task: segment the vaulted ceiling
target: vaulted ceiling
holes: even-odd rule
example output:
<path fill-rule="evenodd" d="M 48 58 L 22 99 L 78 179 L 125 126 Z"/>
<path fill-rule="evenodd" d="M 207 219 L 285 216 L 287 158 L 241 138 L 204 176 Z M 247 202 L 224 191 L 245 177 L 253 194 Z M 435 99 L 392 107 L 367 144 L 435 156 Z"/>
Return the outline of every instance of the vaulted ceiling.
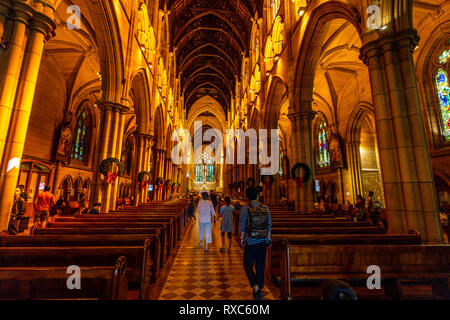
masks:
<path fill-rule="evenodd" d="M 218 101 L 226 113 L 233 95 L 236 79 L 240 77 L 241 64 L 243 55 L 247 55 L 253 18 L 257 12 L 261 14 L 263 0 L 173 0 L 169 2 L 171 15 L 171 45 L 176 50 L 178 74 L 187 112 L 195 101 L 204 96 L 209 95 Z"/>

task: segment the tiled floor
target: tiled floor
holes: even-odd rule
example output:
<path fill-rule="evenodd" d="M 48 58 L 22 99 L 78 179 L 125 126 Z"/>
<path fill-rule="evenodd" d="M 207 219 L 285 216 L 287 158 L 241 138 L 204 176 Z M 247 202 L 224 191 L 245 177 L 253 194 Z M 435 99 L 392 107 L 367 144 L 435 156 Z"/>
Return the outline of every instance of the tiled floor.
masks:
<path fill-rule="evenodd" d="M 198 222 L 193 222 L 190 226 L 182 242 L 158 300 L 253 300 L 253 295 L 243 268 L 243 253 L 237 242 L 233 238 L 233 245 L 231 254 L 220 252 L 221 242 L 219 226 L 221 222 L 217 221 L 213 226 L 212 237 L 212 242 L 207 253 L 202 249 L 198 248 L 199 238 L 199 231 Z M 266 280 L 266 285 L 264 289 L 265 299 L 273 300 L 275 298 L 272 292 L 274 288 L 272 284 Z"/>

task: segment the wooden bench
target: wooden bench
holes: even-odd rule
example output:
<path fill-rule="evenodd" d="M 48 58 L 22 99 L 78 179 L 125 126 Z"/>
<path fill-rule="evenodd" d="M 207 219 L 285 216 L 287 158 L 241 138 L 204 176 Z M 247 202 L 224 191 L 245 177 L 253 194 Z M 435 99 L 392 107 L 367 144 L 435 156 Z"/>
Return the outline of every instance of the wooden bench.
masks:
<path fill-rule="evenodd" d="M 34 235 L 103 235 L 139 235 L 145 235 L 150 236 L 158 234 L 161 234 L 160 238 L 161 240 L 161 247 L 160 266 L 162 267 L 166 259 L 166 257 L 170 255 L 170 239 L 167 239 L 167 235 L 163 233 L 164 229 L 160 228 L 38 228 L 34 230 Z"/>
<path fill-rule="evenodd" d="M 268 264 L 269 272 L 275 280 L 279 276 L 280 268 L 280 262 L 283 249 L 281 245 L 283 240 L 288 241 L 290 245 L 353 245 L 376 244 L 389 244 L 402 245 L 407 244 L 411 245 L 416 244 L 422 244 L 421 234 L 415 233 L 413 234 L 322 234 L 318 235 L 306 234 L 299 235 L 295 234 L 273 234 L 271 237 L 273 242 L 272 246 L 268 248 Z"/>
<path fill-rule="evenodd" d="M 293 299 L 291 279 L 342 279 L 346 280 L 357 279 L 366 279 L 371 275 L 367 273 L 367 268 L 372 265 L 380 266 L 382 283 L 386 295 L 394 300 L 402 297 L 402 292 L 400 280 L 415 279 L 424 279 L 431 280 L 433 294 L 441 298 L 450 299 L 450 292 L 448 286 L 448 280 L 450 276 L 450 246 L 442 245 L 318 245 L 290 245 L 288 241 L 283 240 L 281 245 L 283 254 L 281 261 L 281 299 Z"/>
<path fill-rule="evenodd" d="M 378 234 L 386 232 L 384 229 L 377 227 L 371 226 L 369 227 L 302 227 L 295 227 L 289 228 L 291 227 L 272 228 L 271 230 L 272 234 L 333 234 Z"/>
<path fill-rule="evenodd" d="M 178 213 L 168 211 L 156 212 L 150 212 L 142 210 L 138 210 L 134 211 L 113 211 L 107 214 L 101 214 L 96 216 L 100 218 L 102 217 L 107 218 L 121 217 L 133 219 L 138 217 L 158 219 L 173 219 L 175 225 L 173 228 L 173 234 L 176 236 L 175 241 L 180 240 L 183 233 L 185 229 L 185 225 L 183 216 Z M 90 217 L 84 216 L 83 217 L 89 218 Z"/>
<path fill-rule="evenodd" d="M 320 222 L 312 221 L 295 220 L 289 221 L 283 221 L 274 220 L 272 223 L 272 228 L 276 228 L 291 227 L 295 228 L 314 227 L 368 227 L 372 226 L 371 222 L 369 221 L 354 222 L 348 221 L 318 221 Z"/>
<path fill-rule="evenodd" d="M 94 267 L 80 267 L 81 281 L 81 289 L 77 289 L 69 290 L 67 286 L 67 279 L 71 275 L 67 273 L 67 267 L 0 267 L 0 299 L 18 299 L 22 300 L 37 299 L 91 299 L 114 300 L 126 300 L 128 292 L 128 281 L 126 277 L 126 258 L 122 256 L 115 261 L 114 266 Z"/>
<path fill-rule="evenodd" d="M 94 222 L 51 222 L 47 223 L 47 228 L 111 228 L 149 228 L 162 229 L 161 232 L 162 236 L 166 237 L 168 245 L 173 249 L 176 245 L 176 237 L 173 233 L 168 222 L 130 222 L 126 221 L 122 222 Z"/>
<path fill-rule="evenodd" d="M 105 216 L 101 216 L 93 215 L 88 217 L 84 216 L 78 217 L 56 217 L 54 222 L 70 223 L 77 222 L 87 223 L 96 222 L 130 222 L 134 223 L 149 222 L 156 222 L 169 223 L 169 227 L 171 232 L 168 234 L 172 235 L 172 240 L 170 243 L 171 247 L 173 244 L 173 237 L 175 230 L 174 222 L 175 223 L 173 218 L 144 217 L 131 217 L 116 215 L 118 216 L 110 216 L 112 215 Z M 49 227 L 53 228 L 55 226 L 50 223 Z M 162 232 L 162 236 L 165 236 L 163 230 Z M 167 243 L 166 241 L 163 242 Z"/>
<path fill-rule="evenodd" d="M 146 239 L 150 239 L 150 257 L 153 262 L 151 270 L 151 282 L 155 282 L 160 270 L 162 266 L 160 262 L 161 256 L 161 249 L 160 232 L 153 234 L 102 234 L 80 235 L 69 235 L 65 234 L 59 235 L 42 235 L 20 236 L 8 236 L 0 237 L 0 246 L 3 247 L 93 247 L 126 246 L 124 247 L 137 246 L 144 247 Z"/>
<path fill-rule="evenodd" d="M 129 282 L 133 284 L 139 285 L 139 295 L 141 299 L 148 296 L 150 285 L 152 262 L 150 256 L 150 241 L 146 240 L 143 246 L 95 247 L 0 247 L 0 267 L 8 268 L 13 267 L 67 267 L 71 265 L 76 265 L 82 267 L 88 267 L 109 266 L 114 264 L 118 257 L 122 256 L 126 257 L 127 263 L 126 275 Z"/>

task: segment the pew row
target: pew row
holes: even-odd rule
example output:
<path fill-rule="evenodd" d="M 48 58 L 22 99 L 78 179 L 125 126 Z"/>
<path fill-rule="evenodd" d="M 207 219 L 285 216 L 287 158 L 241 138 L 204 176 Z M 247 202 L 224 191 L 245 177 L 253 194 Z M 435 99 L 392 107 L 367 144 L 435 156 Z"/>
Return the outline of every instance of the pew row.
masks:
<path fill-rule="evenodd" d="M 146 240 L 144 246 L 94 247 L 0 247 L 0 268 L 23 267 L 67 267 L 72 265 L 76 265 L 80 267 L 101 267 L 114 265 L 118 257 L 125 256 L 127 263 L 126 276 L 129 282 L 133 287 L 138 286 L 140 300 L 149 295 L 152 262 L 150 258 L 150 241 Z"/>
<path fill-rule="evenodd" d="M 0 267 L 0 299 L 18 299 L 22 300 L 41 299 L 89 299 L 112 300 L 123 300 L 127 299 L 128 289 L 128 281 L 126 277 L 126 258 L 122 256 L 118 258 L 113 266 L 98 267 L 80 267 L 81 281 L 81 289 L 77 289 L 69 290 L 67 286 L 67 280 L 70 275 L 67 272 L 67 267 Z"/>
<path fill-rule="evenodd" d="M 401 280 L 418 279 L 431 281 L 433 295 L 443 299 L 450 299 L 450 292 L 448 286 L 448 280 L 450 276 L 450 246 L 442 245 L 341 245 L 337 246 L 329 245 L 293 245 L 283 239 L 281 244 L 282 248 L 280 293 L 282 299 L 294 299 L 292 291 L 292 279 L 314 280 L 335 279 L 351 280 L 356 279 L 366 279 L 371 275 L 367 273 L 367 268 L 372 265 L 380 266 L 382 285 L 385 294 L 392 299 L 402 299 Z"/>
<path fill-rule="evenodd" d="M 0 237 L 0 247 L 99 247 L 97 246 L 106 247 L 114 246 L 116 247 L 123 246 L 127 247 L 136 246 L 144 247 L 147 239 L 150 241 L 150 259 L 153 261 L 151 271 L 151 282 L 155 282 L 156 278 L 159 274 L 161 265 L 160 261 L 161 257 L 161 247 L 160 234 L 159 231 L 154 234 L 102 234 L 80 235 L 69 235 L 65 234 L 57 235 L 43 235 L 21 236 L 8 236 Z"/>

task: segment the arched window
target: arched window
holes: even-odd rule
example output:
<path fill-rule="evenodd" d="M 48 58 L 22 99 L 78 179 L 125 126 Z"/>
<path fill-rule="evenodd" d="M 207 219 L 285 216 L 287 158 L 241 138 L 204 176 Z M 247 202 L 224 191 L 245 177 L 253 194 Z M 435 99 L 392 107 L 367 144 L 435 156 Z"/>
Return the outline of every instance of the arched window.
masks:
<path fill-rule="evenodd" d="M 141 49 L 144 55 L 147 59 L 149 63 L 153 63 L 149 59 L 154 55 L 155 51 L 155 38 L 153 29 L 150 23 L 148 11 L 147 7 L 145 3 L 141 3 L 138 12 L 137 34 L 137 38 Z"/>
<path fill-rule="evenodd" d="M 274 19 L 271 21 L 274 21 L 276 16 L 277 16 L 280 5 L 280 0 L 271 0 L 272 15 L 272 19 Z"/>
<path fill-rule="evenodd" d="M 205 183 L 208 182 L 214 182 L 214 167 L 209 156 L 208 155 L 204 153 L 201 157 L 201 163 L 197 164 L 195 168 L 196 183 L 197 182 Z"/>
<path fill-rule="evenodd" d="M 87 141 L 88 135 L 88 116 L 84 105 L 80 107 L 77 117 L 75 130 L 74 135 L 75 138 L 71 156 L 71 158 L 80 161 L 84 161 L 87 159 L 88 147 Z"/>
<path fill-rule="evenodd" d="M 284 24 L 280 16 L 279 15 L 276 19 L 273 29 L 272 34 L 273 47 L 273 51 L 275 55 L 279 55 L 282 51 L 283 50 L 284 36 Z"/>
<path fill-rule="evenodd" d="M 328 144 L 328 132 L 327 123 L 324 117 L 322 117 L 319 122 L 318 126 L 317 137 L 319 156 L 319 160 L 318 164 L 321 169 L 330 165 L 330 160 Z"/>
<path fill-rule="evenodd" d="M 448 74 L 446 70 L 443 69 L 444 65 L 447 65 L 448 58 L 450 57 L 450 50 L 444 50 L 439 57 L 439 64 L 443 65 L 437 69 L 435 76 L 435 83 L 440 106 L 440 110 L 442 133 L 446 140 L 450 140 L 450 89 L 448 79 Z"/>

